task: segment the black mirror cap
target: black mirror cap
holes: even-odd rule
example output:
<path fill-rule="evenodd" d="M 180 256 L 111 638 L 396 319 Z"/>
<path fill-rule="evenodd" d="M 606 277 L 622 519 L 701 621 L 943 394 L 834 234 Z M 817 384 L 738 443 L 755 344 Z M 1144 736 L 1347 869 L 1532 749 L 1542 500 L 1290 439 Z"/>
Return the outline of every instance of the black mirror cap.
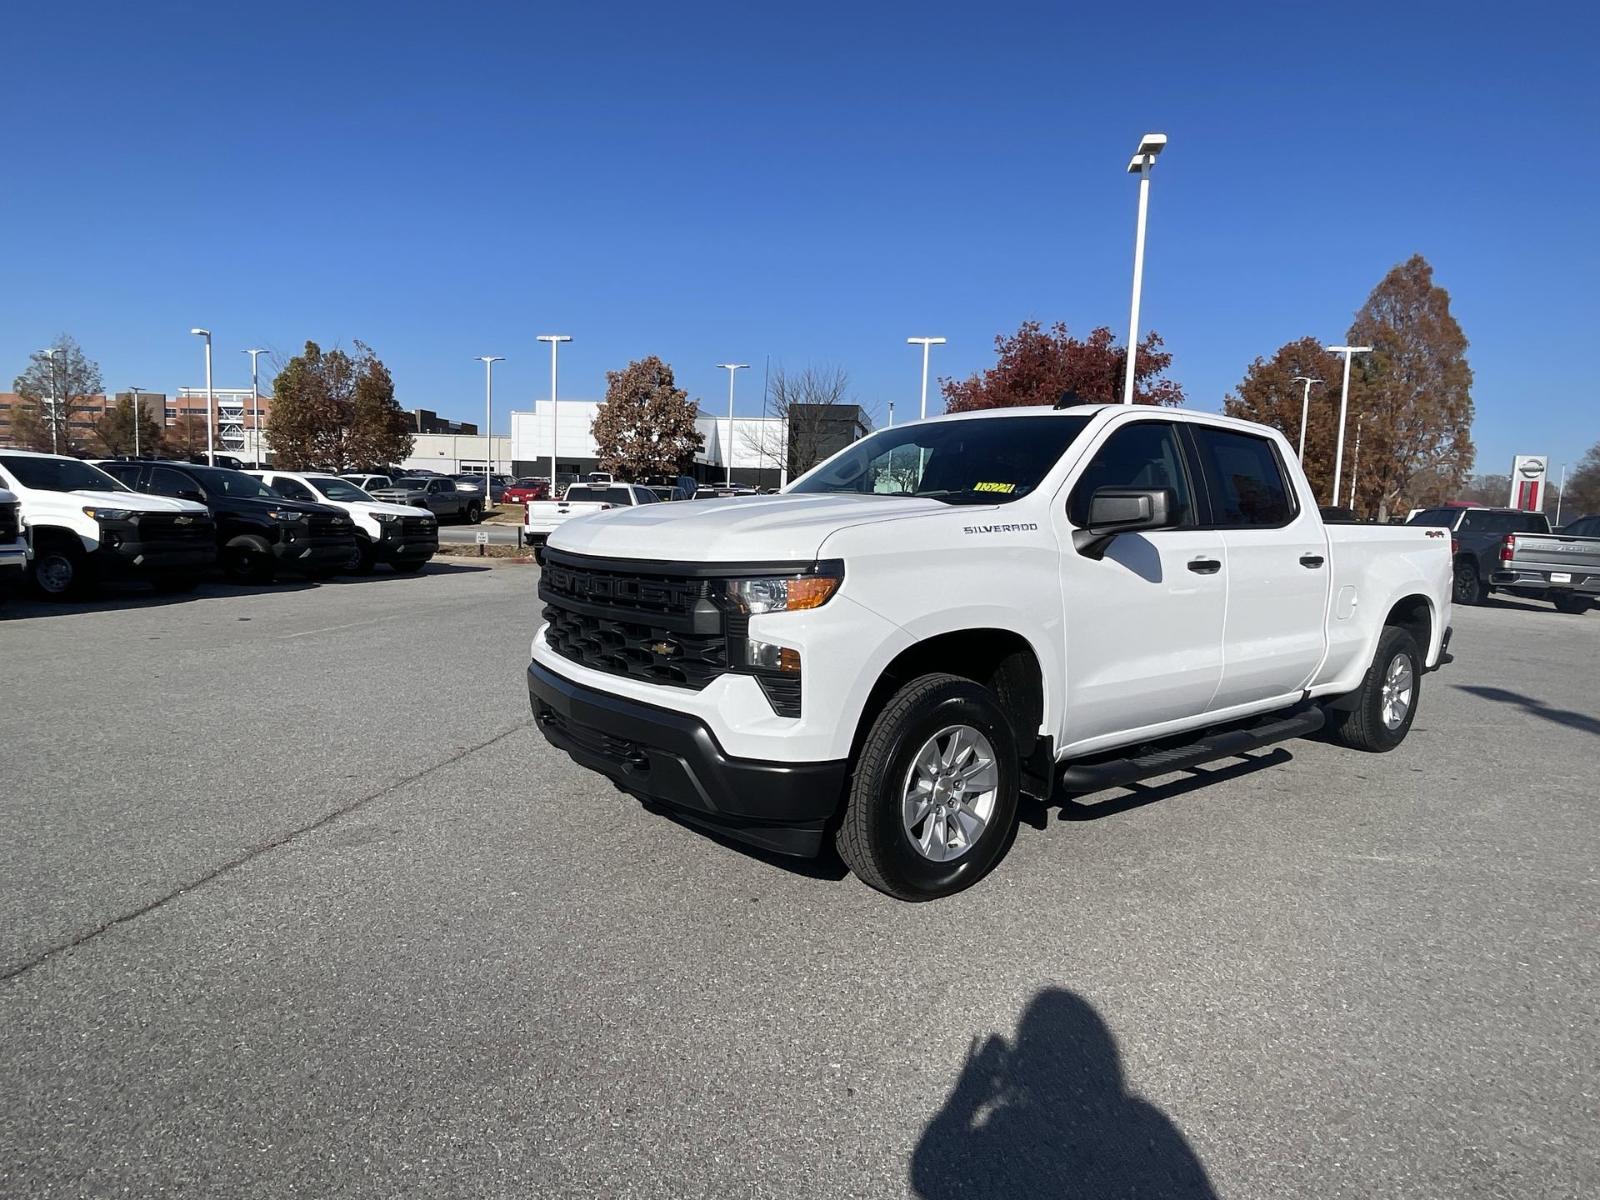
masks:
<path fill-rule="evenodd" d="M 1142 489 L 1106 487 L 1096 490 L 1091 499 L 1087 529 L 1094 534 L 1163 528 L 1170 524 L 1170 514 L 1175 505 L 1175 496 L 1172 489 Z"/>

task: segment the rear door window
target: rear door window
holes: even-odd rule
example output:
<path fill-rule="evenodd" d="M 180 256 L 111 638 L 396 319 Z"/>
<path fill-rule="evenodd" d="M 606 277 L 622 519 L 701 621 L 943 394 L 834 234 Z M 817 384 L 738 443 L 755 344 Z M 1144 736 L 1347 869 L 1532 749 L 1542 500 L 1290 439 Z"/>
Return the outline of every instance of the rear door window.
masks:
<path fill-rule="evenodd" d="M 1225 527 L 1282 527 L 1294 520 L 1298 507 L 1274 444 L 1265 438 L 1197 423 L 1191 427 L 1210 486 L 1214 524 Z"/>

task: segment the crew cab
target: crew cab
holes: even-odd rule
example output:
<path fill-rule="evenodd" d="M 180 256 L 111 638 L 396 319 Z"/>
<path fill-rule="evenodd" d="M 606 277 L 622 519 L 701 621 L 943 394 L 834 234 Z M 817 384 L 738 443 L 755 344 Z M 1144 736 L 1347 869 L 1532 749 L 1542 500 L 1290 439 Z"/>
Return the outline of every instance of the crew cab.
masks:
<path fill-rule="evenodd" d="M 1454 567 L 1454 601 L 1463 605 L 1480 604 L 1495 592 L 1551 602 L 1558 611 L 1577 615 L 1587 611 L 1600 596 L 1600 536 L 1585 536 L 1571 525 L 1553 534 L 1548 520 L 1541 512 L 1485 507 L 1443 507 L 1417 511 L 1408 518 L 1408 524 L 1441 528 L 1450 532 Z"/>
<path fill-rule="evenodd" d="M 662 502 L 653 490 L 643 485 L 608 483 L 576 483 L 568 487 L 564 496 L 556 500 L 534 500 L 526 503 L 523 539 L 533 547 L 536 561 L 543 562 L 543 549 L 551 533 L 571 518 L 590 515 L 615 508 L 624 508 Z M 591 478 L 602 473 L 591 473 Z"/>
<path fill-rule="evenodd" d="M 1451 564 L 1448 536 L 1440 529 L 1325 524 L 1291 447 L 1275 429 L 1186 410 L 1111 405 L 985 411 L 894 426 L 848 446 L 774 496 L 632 508 L 569 520 L 551 533 L 539 586 L 544 618 L 532 640 L 528 678 L 532 713 L 548 741 L 650 804 L 771 851 L 812 856 L 830 839 L 859 879 L 897 898 L 927 900 L 966 887 L 995 865 L 1011 839 L 1020 793 L 1093 792 L 1323 729 L 1357 750 L 1393 751 L 1412 728 L 1425 672 L 1449 661 Z"/>
<path fill-rule="evenodd" d="M 249 472 L 285 498 L 327 505 L 343 511 L 352 520 L 355 535 L 351 555 L 341 570 L 347 574 L 369 575 L 378 563 L 386 563 L 399 573 L 418 571 L 438 550 L 438 521 L 431 513 L 408 506 L 381 503 L 344 478 L 321 472 L 288 472 L 267 470 Z"/>
<path fill-rule="evenodd" d="M 225 576 L 234 582 L 258 584 L 269 583 L 280 570 L 316 577 L 336 574 L 349 561 L 354 549 L 353 525 L 348 515 L 328 505 L 286 499 L 255 477 L 236 470 L 175 461 L 118 459 L 101 462 L 101 467 L 129 487 L 148 495 L 171 497 L 204 505 L 214 521 L 217 552 Z"/>
<path fill-rule="evenodd" d="M 0 489 L 0 597 L 14 590 L 24 581 L 28 562 L 27 544 L 21 525 L 20 502 L 17 496 L 8 490 Z"/>
<path fill-rule="evenodd" d="M 453 479 L 441 476 L 403 476 L 389 486 L 372 490 L 370 494 L 374 500 L 385 503 L 404 505 L 427 509 L 440 521 L 448 517 L 475 524 L 481 519 L 484 507 L 483 496 L 478 490 L 468 491 L 462 490 Z"/>

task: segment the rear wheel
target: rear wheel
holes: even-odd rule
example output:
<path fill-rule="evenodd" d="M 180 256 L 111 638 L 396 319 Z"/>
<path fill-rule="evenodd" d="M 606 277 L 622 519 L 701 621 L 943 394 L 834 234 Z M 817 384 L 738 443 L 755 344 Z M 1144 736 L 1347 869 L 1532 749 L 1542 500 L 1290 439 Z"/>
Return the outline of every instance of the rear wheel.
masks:
<path fill-rule="evenodd" d="M 470 502 L 467 506 L 465 514 L 465 519 L 468 524 L 477 524 L 481 519 L 483 510 L 481 504 L 477 502 Z"/>
<path fill-rule="evenodd" d="M 1457 562 L 1455 569 L 1453 593 L 1454 603 L 1465 605 L 1480 605 L 1485 597 L 1485 590 L 1475 562 L 1470 559 L 1462 559 Z"/>
<path fill-rule="evenodd" d="M 1352 707 L 1330 710 L 1328 728 L 1334 738 L 1348 747 L 1370 752 L 1386 752 L 1395 748 L 1404 740 L 1412 724 L 1420 697 L 1423 668 L 1421 653 L 1411 632 L 1390 625 L 1384 629 L 1372 664 L 1354 696 Z"/>
<path fill-rule="evenodd" d="M 963 677 L 931 673 L 915 679 L 897 691 L 873 721 L 856 762 L 836 845 L 841 858 L 864 883 L 899 899 L 918 902 L 949 895 L 975 883 L 997 863 L 1007 849 L 1016 818 L 1019 772 L 1014 736 L 1007 718 L 989 690 Z"/>
<path fill-rule="evenodd" d="M 1552 597 L 1552 602 L 1557 611 L 1567 614 L 1578 615 L 1586 612 L 1592 607 L 1593 602 L 1590 598 L 1583 596 L 1558 594 Z"/>

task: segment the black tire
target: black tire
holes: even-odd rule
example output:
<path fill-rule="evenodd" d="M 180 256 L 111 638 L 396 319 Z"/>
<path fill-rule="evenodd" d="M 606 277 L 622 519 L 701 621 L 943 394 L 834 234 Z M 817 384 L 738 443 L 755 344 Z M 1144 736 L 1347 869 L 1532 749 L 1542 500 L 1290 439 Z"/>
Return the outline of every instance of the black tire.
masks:
<path fill-rule="evenodd" d="M 1476 564 L 1472 559 L 1458 559 L 1455 566 L 1453 593 L 1453 603 L 1465 605 L 1479 605 L 1483 603 L 1486 592 Z"/>
<path fill-rule="evenodd" d="M 427 560 L 410 560 L 406 561 L 398 561 L 391 564 L 395 572 L 400 573 L 416 573 L 424 566 Z"/>
<path fill-rule="evenodd" d="M 1551 601 L 1557 611 L 1571 615 L 1580 615 L 1586 612 L 1592 607 L 1593 601 L 1589 598 L 1584 596 L 1556 594 L 1551 597 Z"/>
<path fill-rule="evenodd" d="M 254 538 L 240 538 L 223 548 L 221 563 L 224 575 L 230 582 L 242 584 L 260 585 L 272 582 L 276 566 L 270 550 L 264 541 Z"/>
<path fill-rule="evenodd" d="M 75 538 L 57 536 L 44 539 L 37 545 L 29 573 L 30 581 L 35 592 L 43 598 L 56 601 L 68 600 L 80 594 L 87 584 L 88 562 Z"/>
<path fill-rule="evenodd" d="M 179 573 L 157 576 L 152 581 L 153 589 L 159 594 L 170 595 L 192 593 L 200 584 L 200 576 L 195 574 Z"/>
<path fill-rule="evenodd" d="M 375 564 L 375 552 L 369 539 L 358 534 L 350 557 L 343 565 L 340 573 L 350 575 L 368 575 L 373 572 Z"/>
<path fill-rule="evenodd" d="M 1368 752 L 1381 753 L 1393 750 L 1406 738 L 1420 703 L 1423 674 L 1422 653 L 1410 631 L 1389 625 L 1381 635 L 1373 662 L 1353 697 L 1354 707 L 1328 710 L 1328 731 L 1335 740 L 1348 747 Z M 1410 673 L 1410 695 L 1404 715 L 1396 726 L 1385 721 L 1385 682 L 1394 663 L 1403 656 L 1407 661 Z"/>
<path fill-rule="evenodd" d="M 974 884 L 996 865 L 1009 847 L 1015 827 L 1019 784 L 1018 754 L 1009 720 L 989 690 L 966 678 L 947 674 L 926 674 L 898 689 L 873 720 L 854 765 L 843 815 L 834 843 L 843 861 L 862 882 L 893 897 L 909 901 L 927 901 L 952 894 Z M 914 758 L 929 740 L 951 725 L 965 725 L 983 734 L 991 745 L 998 774 L 994 805 L 981 835 L 957 857 L 935 863 L 919 851 L 903 819 L 904 790 Z"/>
<path fill-rule="evenodd" d="M 467 505 L 465 513 L 465 521 L 469 524 L 475 524 L 479 523 L 482 517 L 483 510 L 481 504 L 476 502 L 472 502 Z"/>

